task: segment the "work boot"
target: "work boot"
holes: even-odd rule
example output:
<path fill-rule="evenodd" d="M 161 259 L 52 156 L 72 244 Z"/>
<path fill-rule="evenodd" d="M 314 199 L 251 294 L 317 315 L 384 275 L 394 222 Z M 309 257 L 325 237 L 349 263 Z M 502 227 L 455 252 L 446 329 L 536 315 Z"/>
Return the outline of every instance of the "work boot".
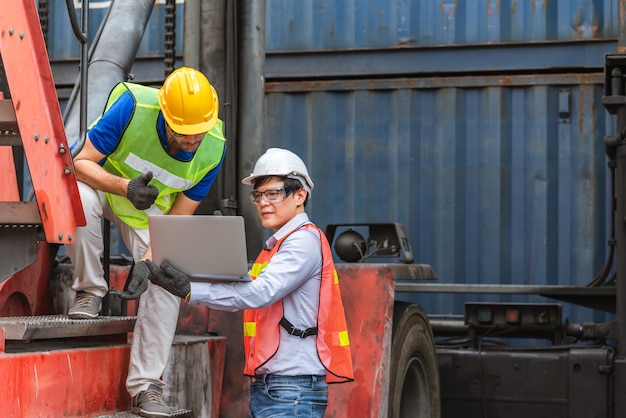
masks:
<path fill-rule="evenodd" d="M 172 417 L 174 416 L 174 412 L 164 401 L 162 395 L 162 390 L 157 385 L 151 384 L 147 390 L 141 392 L 132 398 L 131 403 L 131 411 L 143 417 L 153 418 Z"/>
<path fill-rule="evenodd" d="M 92 319 L 98 317 L 102 303 L 102 298 L 87 292 L 81 291 L 77 292 L 75 302 L 68 312 L 68 317 L 71 319 Z"/>

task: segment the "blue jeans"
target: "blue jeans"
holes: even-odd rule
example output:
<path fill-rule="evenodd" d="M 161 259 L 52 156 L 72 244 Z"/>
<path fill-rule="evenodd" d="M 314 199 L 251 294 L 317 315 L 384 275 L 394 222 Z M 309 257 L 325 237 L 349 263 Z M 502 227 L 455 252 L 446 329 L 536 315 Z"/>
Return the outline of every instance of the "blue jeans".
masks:
<path fill-rule="evenodd" d="M 313 376 L 309 375 L 299 376 L 258 375 L 251 379 L 249 405 L 250 413 L 249 418 L 287 417 L 292 418 L 323 418 L 328 402 L 328 386 L 323 375 L 319 376 Z"/>

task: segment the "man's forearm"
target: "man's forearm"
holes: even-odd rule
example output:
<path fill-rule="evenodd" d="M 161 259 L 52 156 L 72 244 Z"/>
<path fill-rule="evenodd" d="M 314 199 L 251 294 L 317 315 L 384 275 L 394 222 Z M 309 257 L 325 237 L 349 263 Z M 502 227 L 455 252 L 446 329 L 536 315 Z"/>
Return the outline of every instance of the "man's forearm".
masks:
<path fill-rule="evenodd" d="M 92 161 L 86 160 L 74 161 L 76 172 L 76 179 L 98 190 L 115 194 L 126 197 L 129 180 L 112 174 L 103 169 L 100 165 Z"/>

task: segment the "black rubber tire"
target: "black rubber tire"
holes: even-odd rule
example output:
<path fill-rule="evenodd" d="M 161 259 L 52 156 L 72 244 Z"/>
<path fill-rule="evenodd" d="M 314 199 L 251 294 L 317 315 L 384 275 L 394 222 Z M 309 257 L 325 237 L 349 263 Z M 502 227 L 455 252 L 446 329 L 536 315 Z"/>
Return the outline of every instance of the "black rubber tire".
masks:
<path fill-rule="evenodd" d="M 426 314 L 418 305 L 401 302 L 397 302 L 394 306 L 392 337 L 388 418 L 440 418 L 440 393 L 438 364 L 434 339 Z"/>

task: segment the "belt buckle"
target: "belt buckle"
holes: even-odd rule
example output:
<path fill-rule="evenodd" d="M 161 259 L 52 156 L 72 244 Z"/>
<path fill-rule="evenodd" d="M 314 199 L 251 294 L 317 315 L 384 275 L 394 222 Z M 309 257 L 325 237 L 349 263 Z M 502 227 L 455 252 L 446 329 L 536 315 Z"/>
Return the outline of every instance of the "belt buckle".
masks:
<path fill-rule="evenodd" d="M 290 327 L 292 328 L 288 334 L 297 336 L 301 338 L 305 338 L 305 331 L 298 329 L 293 326 Z"/>

